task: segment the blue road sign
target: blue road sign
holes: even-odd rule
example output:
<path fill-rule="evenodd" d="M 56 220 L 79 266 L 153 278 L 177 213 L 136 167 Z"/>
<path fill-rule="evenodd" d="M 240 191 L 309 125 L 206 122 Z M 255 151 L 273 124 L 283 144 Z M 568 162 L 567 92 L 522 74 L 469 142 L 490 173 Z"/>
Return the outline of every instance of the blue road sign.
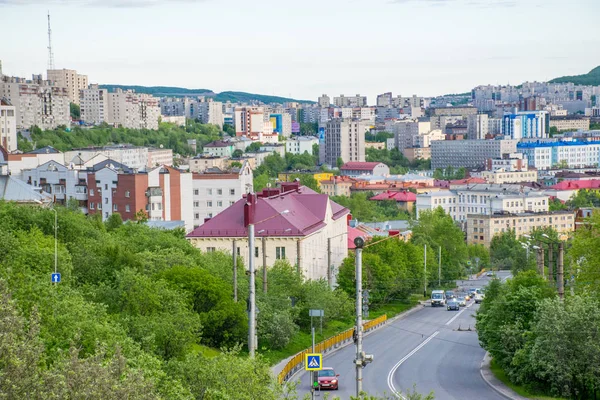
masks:
<path fill-rule="evenodd" d="M 61 280 L 61 274 L 59 273 L 52 273 L 51 276 L 52 276 L 51 281 L 52 279 L 52 283 L 59 283 Z"/>
<path fill-rule="evenodd" d="M 305 363 L 305 370 L 310 371 L 321 370 L 322 368 L 322 354 L 320 353 L 308 353 L 310 354 L 306 354 Z"/>

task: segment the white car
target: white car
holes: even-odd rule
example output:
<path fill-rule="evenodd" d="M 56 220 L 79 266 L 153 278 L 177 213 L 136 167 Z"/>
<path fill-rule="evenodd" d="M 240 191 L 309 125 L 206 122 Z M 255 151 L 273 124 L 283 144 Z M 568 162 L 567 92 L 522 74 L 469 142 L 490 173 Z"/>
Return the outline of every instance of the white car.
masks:
<path fill-rule="evenodd" d="M 484 294 L 480 293 L 476 293 L 474 299 L 476 304 L 480 304 L 483 300 L 485 296 Z"/>

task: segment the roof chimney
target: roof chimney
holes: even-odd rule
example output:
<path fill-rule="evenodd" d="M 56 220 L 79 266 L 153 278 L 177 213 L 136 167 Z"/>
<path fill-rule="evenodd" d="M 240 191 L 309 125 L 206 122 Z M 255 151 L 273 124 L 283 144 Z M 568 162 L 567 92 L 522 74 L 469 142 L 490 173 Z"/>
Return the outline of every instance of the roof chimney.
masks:
<path fill-rule="evenodd" d="M 252 193 L 248 193 L 244 207 L 244 225 L 246 228 L 249 224 L 254 222 L 255 213 L 256 209 L 256 205 L 257 201 L 256 194 Z"/>

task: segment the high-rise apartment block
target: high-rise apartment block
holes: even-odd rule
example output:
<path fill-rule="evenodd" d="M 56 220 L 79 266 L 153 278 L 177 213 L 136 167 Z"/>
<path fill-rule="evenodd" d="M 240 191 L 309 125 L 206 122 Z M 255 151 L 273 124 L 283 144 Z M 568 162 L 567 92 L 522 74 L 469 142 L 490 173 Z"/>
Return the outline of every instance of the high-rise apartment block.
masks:
<path fill-rule="evenodd" d="M 406 148 L 410 148 L 414 146 L 415 139 L 417 136 L 425 134 L 431 131 L 431 123 L 427 120 L 400 120 L 389 124 L 391 128 L 391 132 L 394 133 L 395 145 L 396 148 L 401 151 Z"/>
<path fill-rule="evenodd" d="M 503 133 L 505 136 L 509 136 L 513 139 L 534 138 L 543 138 L 547 137 L 547 127 L 549 122 L 546 111 L 527 111 L 521 112 L 505 113 L 503 119 Z"/>
<path fill-rule="evenodd" d="M 318 98 L 318 106 L 322 108 L 326 108 L 330 107 L 330 97 L 325 94 L 324 94 Z"/>
<path fill-rule="evenodd" d="M 17 139 L 16 116 L 16 109 L 8 100 L 0 98 L 0 146 L 10 152 L 17 150 Z"/>
<path fill-rule="evenodd" d="M 431 141 L 431 150 L 432 169 L 440 168 L 444 169 L 450 166 L 457 168 L 463 167 L 468 168 L 475 168 L 483 166 L 488 159 L 502 158 L 503 154 L 516 153 L 518 140 L 508 139 L 501 140 L 457 140 Z"/>
<path fill-rule="evenodd" d="M 332 165 L 336 165 L 338 158 L 342 159 L 344 163 L 352 161 L 365 161 L 365 133 L 369 128 L 369 124 L 364 121 L 352 119 L 344 119 L 336 118 L 327 122 L 325 133 L 325 163 Z"/>
<path fill-rule="evenodd" d="M 222 128 L 224 123 L 223 106 L 221 102 L 206 101 L 197 103 L 198 109 L 198 114 L 197 119 L 201 122 L 207 124 L 211 124 L 216 125 Z"/>
<path fill-rule="evenodd" d="M 81 89 L 79 97 L 80 101 L 80 119 L 86 123 L 95 124 L 99 124 L 105 122 L 107 119 L 107 115 L 109 111 L 108 98 L 108 89 L 100 89 L 96 83 L 95 85 L 91 85 L 86 89 Z"/>
<path fill-rule="evenodd" d="M 28 129 L 35 125 L 43 129 L 53 129 L 60 125 L 64 125 L 69 126 L 71 121 L 70 114 L 70 102 L 66 88 L 57 86 L 51 82 L 43 80 L 41 75 L 33 75 L 31 81 L 24 78 L 4 76 L 0 68 L 0 98 L 4 98 L 10 102 L 15 108 L 16 121 L 17 129 Z"/>
<path fill-rule="evenodd" d="M 262 107 L 245 106 L 241 107 L 236 107 L 234 113 L 234 121 L 236 132 L 236 136 L 258 136 L 263 133 L 265 126 L 265 122 L 264 111 Z"/>
<path fill-rule="evenodd" d="M 70 102 L 80 105 L 80 90 L 88 88 L 88 79 L 87 75 L 78 74 L 76 70 L 62 69 L 55 69 L 53 70 L 47 70 L 47 79 L 56 86 L 66 88 Z"/>
<path fill-rule="evenodd" d="M 355 95 L 357 96 L 353 96 L 345 97 L 343 94 L 338 97 L 334 97 L 334 106 L 339 107 L 367 107 L 367 100 L 366 96 L 362 96 L 359 94 Z"/>
<path fill-rule="evenodd" d="M 489 132 L 489 119 L 487 114 L 471 114 L 467 116 L 467 139 L 485 139 Z"/>
<path fill-rule="evenodd" d="M 106 122 L 127 128 L 140 129 L 158 129 L 158 123 L 160 115 L 159 99 L 147 94 L 137 93 L 132 90 L 123 91 L 122 89 L 117 89 L 112 93 L 108 93 L 108 104 L 109 110 Z"/>

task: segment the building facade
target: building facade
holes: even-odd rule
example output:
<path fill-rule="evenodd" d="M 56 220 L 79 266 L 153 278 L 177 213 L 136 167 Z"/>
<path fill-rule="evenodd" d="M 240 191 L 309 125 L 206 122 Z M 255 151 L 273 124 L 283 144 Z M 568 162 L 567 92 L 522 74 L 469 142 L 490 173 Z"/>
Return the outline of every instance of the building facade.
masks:
<path fill-rule="evenodd" d="M 90 85 L 89 88 L 81 89 L 79 93 L 80 109 L 80 120 L 86 123 L 93 124 L 100 124 L 106 121 L 109 110 L 108 97 L 108 89 L 100 89 L 98 85 Z"/>
<path fill-rule="evenodd" d="M 389 175 L 390 171 L 389 167 L 386 164 L 378 162 L 346 162 L 340 169 L 342 176 L 349 176 L 353 177 L 365 175 L 385 177 Z"/>
<path fill-rule="evenodd" d="M 506 113 L 503 118 L 503 134 L 513 139 L 534 138 L 545 138 L 549 134 L 547 133 L 548 117 L 546 111 L 525 111 L 523 112 Z"/>
<path fill-rule="evenodd" d="M 600 142 L 585 142 L 573 140 L 573 141 L 540 142 L 520 143 L 517 146 L 517 150 L 527 156 L 529 166 L 541 170 L 547 170 L 557 166 L 561 166 L 567 168 L 584 168 L 588 167 L 597 168 L 600 163 Z"/>
<path fill-rule="evenodd" d="M 112 93 L 108 93 L 108 112 L 106 122 L 112 125 L 135 129 L 158 129 L 158 125 L 160 116 L 160 110 L 159 99 L 150 95 L 141 93 L 136 93 L 132 90 L 123 91 L 122 89 L 117 89 Z"/>
<path fill-rule="evenodd" d="M 47 77 L 48 81 L 53 82 L 55 86 L 66 88 L 69 101 L 78 105 L 80 104 L 80 90 L 84 89 L 88 87 L 88 79 L 87 75 L 78 74 L 76 70 L 62 69 L 56 69 L 52 70 L 47 70 Z"/>
<path fill-rule="evenodd" d="M 16 109 L 7 99 L 0 99 L 0 145 L 9 152 L 17 151 L 17 124 Z"/>
<path fill-rule="evenodd" d="M 309 154 L 313 154 L 313 146 L 319 144 L 318 138 L 310 136 L 296 136 L 291 138 L 287 139 L 286 144 L 286 152 L 293 154 L 303 154 L 306 152 Z"/>
<path fill-rule="evenodd" d="M 444 169 L 450 166 L 457 168 L 463 167 L 468 168 L 474 168 L 483 166 L 488 159 L 501 158 L 503 154 L 515 153 L 517 150 L 517 144 L 518 140 L 507 139 L 501 140 L 455 140 L 435 141 L 431 142 L 431 151 L 432 169 L 440 168 Z"/>
<path fill-rule="evenodd" d="M 586 131 L 590 129 L 590 117 L 565 116 L 561 117 L 557 116 L 555 117 L 551 117 L 549 123 L 549 127 L 555 127 L 559 131 L 576 131 L 581 130 Z"/>
<path fill-rule="evenodd" d="M 365 162 L 365 132 L 369 129 L 369 125 L 360 120 L 342 119 L 334 119 L 327 122 L 325 133 L 325 163 L 332 165 L 336 165 L 339 158 L 346 162 L 354 161 Z"/>

